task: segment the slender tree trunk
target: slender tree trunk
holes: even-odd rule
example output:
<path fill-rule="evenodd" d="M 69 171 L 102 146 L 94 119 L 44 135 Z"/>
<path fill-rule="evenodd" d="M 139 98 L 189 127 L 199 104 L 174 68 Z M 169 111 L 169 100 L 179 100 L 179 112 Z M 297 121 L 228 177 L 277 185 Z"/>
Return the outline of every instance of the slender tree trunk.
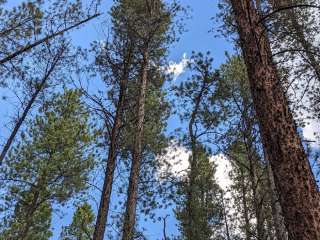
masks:
<path fill-rule="evenodd" d="M 281 206 L 279 202 L 279 198 L 276 189 L 274 181 L 274 179 L 271 167 L 269 163 L 268 164 L 268 180 L 270 192 L 271 206 L 272 215 L 273 219 L 276 236 L 277 240 L 288 240 L 288 237 L 282 214 L 282 211 Z"/>
<path fill-rule="evenodd" d="M 167 221 L 166 223 L 167 217 L 170 215 L 166 215 L 163 219 L 163 240 L 168 240 L 168 238 L 166 233 L 166 229 Z"/>
<path fill-rule="evenodd" d="M 37 87 L 35 92 L 33 93 L 24 110 L 21 116 L 17 121 L 8 139 L 1 152 L 0 157 L 0 165 L 1 165 L 14 140 L 20 128 L 28 114 L 39 94 L 43 89 L 52 72 L 53 72 L 61 57 L 65 49 L 63 47 L 54 60 L 50 68 L 42 79 L 40 83 Z"/>
<path fill-rule="evenodd" d="M 252 149 L 252 145 L 250 142 L 250 147 L 247 148 L 247 142 L 246 144 L 247 151 L 247 155 L 249 162 L 249 176 L 250 182 L 253 201 L 253 205 L 255 214 L 256 222 L 256 230 L 257 238 L 263 240 L 265 235 L 264 226 L 263 207 L 263 203 L 260 195 L 259 194 L 259 190 L 256 164 L 258 164 L 259 159 L 254 159 Z"/>
<path fill-rule="evenodd" d="M 289 25 L 294 31 L 291 35 L 301 46 L 304 51 L 309 63 L 315 74 L 318 81 L 320 82 L 320 64 L 319 60 L 315 57 L 315 55 L 312 44 L 309 42 L 305 34 L 303 26 L 298 20 L 297 18 L 297 14 L 295 13 L 295 9 L 287 9 L 282 11 L 282 16 L 287 20 L 282 22 L 283 25 Z M 280 8 L 295 5 L 293 0 L 269 0 L 269 1 L 272 6 L 274 10 L 276 10 Z"/>
<path fill-rule="evenodd" d="M 138 185 L 140 172 L 140 168 L 142 155 L 142 141 L 144 128 L 145 108 L 145 102 L 147 85 L 148 73 L 149 57 L 148 46 L 143 55 L 143 61 L 141 71 L 140 87 L 140 91 L 138 99 L 137 112 L 137 120 L 136 133 L 134 143 L 133 156 L 130 174 L 128 191 L 128 195 L 126 205 L 126 209 L 124 217 L 123 231 L 122 240 L 132 240 L 134 232 L 136 216 L 136 210 L 138 191 Z"/>
<path fill-rule="evenodd" d="M 100 201 L 93 239 L 96 240 L 103 240 L 106 226 L 109 209 L 111 193 L 112 193 L 112 189 L 114 173 L 116 167 L 116 163 L 119 133 L 121 125 L 123 121 L 123 111 L 124 111 L 126 95 L 128 79 L 128 69 L 126 69 L 123 77 L 120 83 L 120 87 L 118 101 L 116 108 L 116 112 L 110 139 L 106 171 L 105 174 L 103 188 Z"/>
<path fill-rule="evenodd" d="M 247 68 L 254 105 L 260 127 L 264 149 L 269 159 L 273 172 L 276 185 L 280 195 L 280 201 L 283 211 L 286 226 L 291 240 L 320 240 L 320 196 L 312 174 L 311 168 L 301 142 L 296 126 L 289 108 L 288 103 L 275 66 L 272 59 L 272 55 L 269 42 L 263 27 L 259 22 L 259 18 L 257 12 L 252 3 L 252 0 L 231 0 L 232 5 L 238 28 L 240 39 L 242 49 Z"/>
<path fill-rule="evenodd" d="M 225 203 L 223 190 L 221 190 L 221 199 L 222 207 L 224 222 L 225 228 L 226 240 L 231 240 L 231 236 L 229 227 L 228 218 L 227 214 L 226 207 Z"/>
<path fill-rule="evenodd" d="M 198 113 L 200 104 L 204 91 L 206 87 L 206 83 L 204 79 L 202 85 L 202 86 L 199 92 L 199 93 L 195 99 L 195 103 L 190 119 L 188 127 L 190 143 L 191 147 L 190 171 L 189 179 L 189 183 L 187 195 L 187 201 L 186 206 L 188 214 L 188 220 L 187 235 L 187 239 L 190 240 L 197 238 L 195 231 L 194 230 L 199 226 L 195 226 L 195 218 L 193 209 L 194 209 L 193 203 L 194 197 L 195 180 L 197 175 L 198 148 L 197 144 L 197 140 L 194 131 L 193 127 Z"/>
<path fill-rule="evenodd" d="M 251 187 L 252 198 L 254 211 L 256 220 L 256 235 L 258 239 L 264 239 L 265 232 L 264 229 L 263 205 L 263 202 L 259 193 L 260 187 L 258 181 L 258 165 L 260 161 L 260 158 L 258 158 L 254 148 L 254 132 L 253 134 L 254 126 L 254 119 L 248 116 L 248 108 L 246 107 L 242 115 L 244 130 L 243 128 L 242 136 L 243 142 L 245 146 L 246 156 L 249 165 L 248 168 L 249 179 Z M 248 106 L 251 105 L 247 102 L 243 105 Z"/>
<path fill-rule="evenodd" d="M 246 187 L 245 178 L 242 170 L 240 170 L 241 174 L 241 198 L 243 206 L 243 215 L 245 227 L 245 238 L 246 240 L 250 240 L 252 235 L 251 233 L 249 215 L 249 210 L 247 202 L 246 194 L 247 190 Z"/>

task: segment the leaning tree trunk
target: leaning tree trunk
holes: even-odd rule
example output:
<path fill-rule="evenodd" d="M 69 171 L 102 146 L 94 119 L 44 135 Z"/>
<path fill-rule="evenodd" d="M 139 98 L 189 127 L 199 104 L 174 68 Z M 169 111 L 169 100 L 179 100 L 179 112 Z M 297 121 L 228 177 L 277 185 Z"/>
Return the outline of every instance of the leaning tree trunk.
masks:
<path fill-rule="evenodd" d="M 311 168 L 304 150 L 294 121 L 275 65 L 272 59 L 272 54 L 269 41 L 262 24 L 259 21 L 259 17 L 255 8 L 251 0 L 231 0 L 232 6 L 236 20 L 242 49 L 248 73 L 251 91 L 253 98 L 254 105 L 260 127 L 264 150 L 268 156 L 274 175 L 275 183 L 280 195 L 280 201 L 283 211 L 286 226 L 289 234 L 289 238 L 293 240 L 320 240 L 320 196 L 312 174 Z"/>
<path fill-rule="evenodd" d="M 95 18 L 96 18 L 102 14 L 98 13 L 88 17 L 87 18 L 72 25 L 61 30 L 46 36 L 40 39 L 28 44 L 24 46 L 20 49 L 16 51 L 11 53 L 7 56 L 1 59 L 0 60 L 0 65 L 2 65 L 8 62 L 24 53 L 29 51 L 34 48 L 40 45 L 50 41 L 52 39 L 58 36 L 62 35 L 67 32 L 78 27 L 83 24 L 88 22 Z"/>
<path fill-rule="evenodd" d="M 33 93 L 26 106 L 22 113 L 21 117 L 19 117 L 12 131 L 3 148 L 0 154 L 0 164 L 1 166 L 10 148 L 13 143 L 16 136 L 18 132 L 26 118 L 29 112 L 34 104 L 40 93 L 45 87 L 45 86 L 54 70 L 61 59 L 62 56 L 65 50 L 64 46 L 61 49 L 55 57 L 53 62 L 50 68 L 46 73 L 36 88 L 35 92 Z"/>
<path fill-rule="evenodd" d="M 137 112 L 137 119 L 136 132 L 134 141 L 133 156 L 131 169 L 130 174 L 128 190 L 128 195 L 126 205 L 126 209 L 124 217 L 123 230 L 122 240 L 131 240 L 133 237 L 135 224 L 136 214 L 136 210 L 138 191 L 138 186 L 142 154 L 142 144 L 144 127 L 145 109 L 145 103 L 147 83 L 148 74 L 149 56 L 148 49 L 147 47 L 145 51 L 144 51 L 140 83 L 140 92 L 138 97 Z"/>
<path fill-rule="evenodd" d="M 117 106 L 116 107 L 116 112 L 110 139 L 108 156 L 107 165 L 101 197 L 95 228 L 93 239 L 96 240 L 103 240 L 106 226 L 109 208 L 113 182 L 114 173 L 116 166 L 116 156 L 118 145 L 118 141 L 120 128 L 122 123 L 124 107 L 125 107 L 125 100 L 127 87 L 128 77 L 128 73 L 126 72 L 123 78 L 120 83 L 120 88 Z"/>

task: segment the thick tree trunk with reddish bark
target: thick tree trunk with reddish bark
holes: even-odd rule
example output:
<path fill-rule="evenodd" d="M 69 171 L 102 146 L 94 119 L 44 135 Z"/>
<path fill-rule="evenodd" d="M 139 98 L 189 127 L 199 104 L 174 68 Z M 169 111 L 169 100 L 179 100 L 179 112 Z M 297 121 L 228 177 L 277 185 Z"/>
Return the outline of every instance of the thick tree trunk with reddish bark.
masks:
<path fill-rule="evenodd" d="M 298 134 L 296 126 L 289 108 L 288 103 L 275 66 L 272 59 L 272 55 L 269 42 L 263 27 L 259 22 L 259 17 L 255 8 L 251 0 L 231 0 L 232 6 L 238 27 L 241 45 L 247 68 L 254 105 L 260 127 L 264 149 L 269 159 L 273 172 L 276 186 L 280 196 L 280 203 L 282 208 L 286 226 L 289 234 L 289 238 L 293 240 L 320 240 L 320 196 L 309 163 Z"/>
<path fill-rule="evenodd" d="M 118 146 L 119 130 L 122 124 L 123 112 L 125 105 L 125 100 L 128 78 L 127 73 L 125 73 L 123 79 L 121 80 L 120 87 L 118 102 L 116 108 L 116 112 L 112 130 L 111 135 L 109 147 L 108 157 L 102 193 L 96 222 L 95 229 L 93 237 L 94 240 L 103 240 L 106 226 L 109 208 L 112 189 L 113 180 L 116 164 L 116 160 L 117 150 Z"/>
<path fill-rule="evenodd" d="M 138 187 L 142 154 L 142 144 L 144 127 L 145 111 L 145 102 L 147 85 L 148 73 L 149 57 L 148 48 L 145 49 L 143 56 L 143 61 L 141 69 L 140 92 L 138 97 L 137 112 L 137 118 L 136 133 L 134 143 L 133 156 L 130 174 L 127 199 L 126 206 L 126 211 L 124 216 L 123 231 L 122 240 L 132 240 L 134 232 L 136 216 L 136 210 L 138 191 Z"/>

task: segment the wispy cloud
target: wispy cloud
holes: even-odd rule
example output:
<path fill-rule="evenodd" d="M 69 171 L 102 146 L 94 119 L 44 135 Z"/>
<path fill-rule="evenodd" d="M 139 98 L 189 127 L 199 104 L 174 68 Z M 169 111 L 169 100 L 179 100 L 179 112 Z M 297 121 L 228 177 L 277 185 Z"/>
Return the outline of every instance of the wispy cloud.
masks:
<path fill-rule="evenodd" d="M 184 53 L 180 62 L 178 62 L 170 61 L 168 66 L 165 68 L 165 72 L 168 74 L 172 74 L 173 76 L 173 80 L 176 80 L 180 75 L 184 73 L 188 63 L 190 61 L 187 57 L 187 55 L 188 54 Z"/>

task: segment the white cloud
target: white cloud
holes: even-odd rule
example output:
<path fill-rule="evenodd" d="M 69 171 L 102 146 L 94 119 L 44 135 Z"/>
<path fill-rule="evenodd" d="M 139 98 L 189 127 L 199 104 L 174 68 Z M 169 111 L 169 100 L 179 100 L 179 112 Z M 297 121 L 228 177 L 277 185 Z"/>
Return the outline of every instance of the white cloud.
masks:
<path fill-rule="evenodd" d="M 232 181 L 229 175 L 229 174 L 232 169 L 231 163 L 230 162 L 224 154 L 219 154 L 217 155 L 213 155 L 210 159 L 210 161 L 215 163 L 216 167 L 215 179 L 221 188 L 221 189 L 225 190 L 229 188 L 232 184 Z"/>
<path fill-rule="evenodd" d="M 168 74 L 172 74 L 173 75 L 173 79 L 175 80 L 183 73 L 184 73 L 188 63 L 190 61 L 187 57 L 186 53 L 184 53 L 180 62 L 178 62 L 170 61 L 168 66 L 165 68 L 165 72 Z"/>
<path fill-rule="evenodd" d="M 166 149 L 166 154 L 159 156 L 159 159 L 162 163 L 159 175 L 161 176 L 159 177 L 165 177 L 165 174 L 168 173 L 178 178 L 184 177 L 186 173 L 189 166 L 189 161 L 190 151 L 183 147 L 176 144 L 177 143 L 172 143 L 172 145 Z"/>
<path fill-rule="evenodd" d="M 318 145 L 318 139 L 316 137 L 316 133 L 319 133 L 320 127 L 320 123 L 317 121 L 313 119 L 312 119 L 308 121 L 305 127 L 303 129 L 303 134 L 305 139 L 312 142 L 311 145 L 313 147 L 317 147 Z"/>
<path fill-rule="evenodd" d="M 215 179 L 217 183 L 223 191 L 224 195 L 223 197 L 227 216 L 226 216 L 230 229 L 233 233 L 238 234 L 241 232 L 240 229 L 241 223 L 239 220 L 235 220 L 234 218 L 239 219 L 241 218 L 240 213 L 236 211 L 235 206 L 235 200 L 233 195 L 231 194 L 230 189 L 233 182 L 229 174 L 232 169 L 231 163 L 228 159 L 224 154 L 218 154 L 210 156 L 210 161 L 214 163 L 216 167 Z M 186 148 L 175 143 L 173 143 L 167 150 L 166 154 L 160 156 L 160 160 L 163 162 L 162 169 L 160 169 L 160 176 L 165 178 L 167 173 L 172 176 L 172 175 L 179 179 L 185 176 L 189 167 L 189 159 L 191 152 Z"/>
<path fill-rule="evenodd" d="M 184 177 L 189 167 L 189 158 L 191 154 L 189 150 L 182 146 L 178 145 L 174 143 L 167 149 L 166 154 L 159 157 L 160 161 L 163 163 L 160 172 L 160 177 L 165 177 L 164 174 L 168 173 L 178 178 Z M 232 185 L 232 181 L 228 173 L 233 169 L 230 162 L 224 154 L 219 154 L 210 156 L 210 161 L 216 165 L 216 169 L 215 178 L 220 187 L 224 190 L 228 189 Z"/>

